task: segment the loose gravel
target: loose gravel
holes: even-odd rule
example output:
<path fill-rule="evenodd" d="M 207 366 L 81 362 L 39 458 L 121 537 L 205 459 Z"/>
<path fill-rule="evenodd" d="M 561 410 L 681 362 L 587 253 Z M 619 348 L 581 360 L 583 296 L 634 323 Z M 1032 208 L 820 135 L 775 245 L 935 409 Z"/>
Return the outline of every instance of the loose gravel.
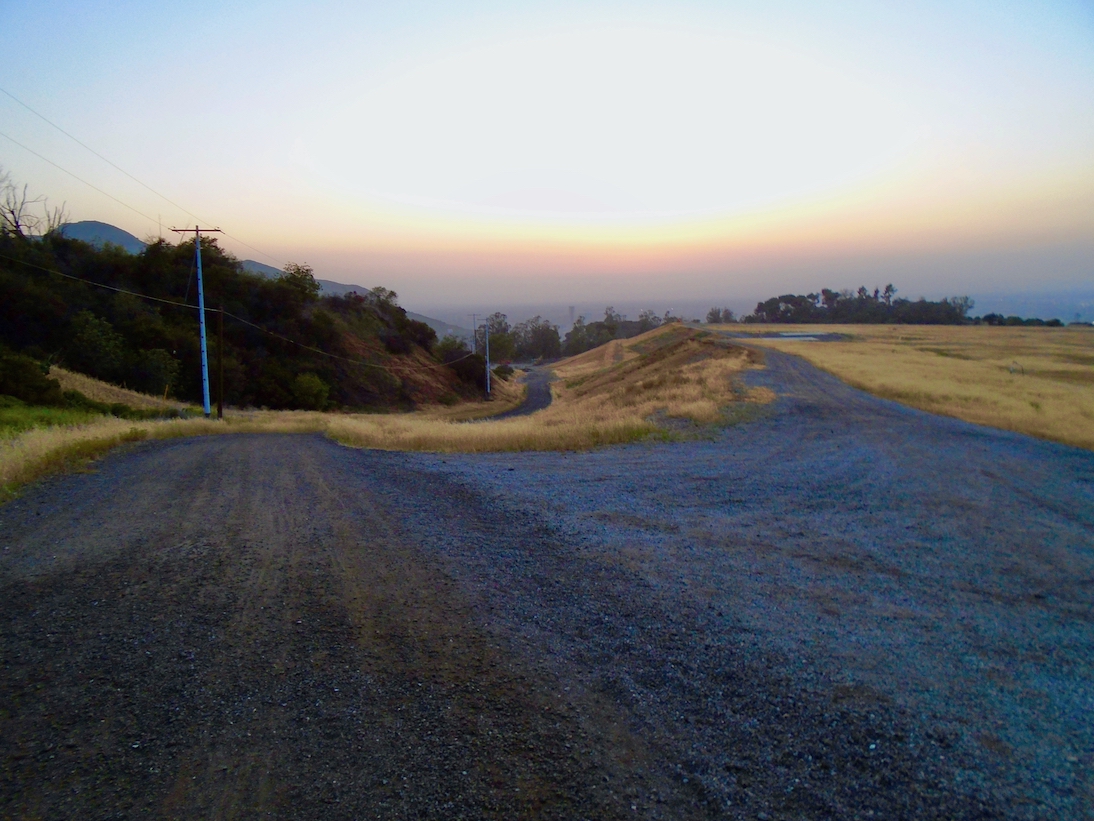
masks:
<path fill-rule="evenodd" d="M 354 451 L 314 436 L 230 436 L 147 444 L 105 458 L 95 473 L 50 480 L 0 510 L 0 595 L 4 596 L 0 694 L 0 815 L 7 817 L 237 816 L 288 818 L 1089 818 L 1094 816 L 1094 454 L 929 415 L 861 394 L 792 357 L 769 351 L 767 369 L 748 377 L 781 395 L 763 416 L 692 442 L 633 445 L 588 453 L 455 456 Z"/>

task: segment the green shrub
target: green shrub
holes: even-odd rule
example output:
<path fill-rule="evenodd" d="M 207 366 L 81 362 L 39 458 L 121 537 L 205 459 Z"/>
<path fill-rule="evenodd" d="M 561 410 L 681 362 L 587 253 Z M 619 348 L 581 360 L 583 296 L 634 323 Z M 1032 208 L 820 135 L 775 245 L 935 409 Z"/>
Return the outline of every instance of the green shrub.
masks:
<path fill-rule="evenodd" d="M 98 318 L 88 310 L 82 310 L 72 320 L 72 342 L 68 350 L 67 361 L 75 370 L 109 382 L 119 381 L 125 376 L 124 369 L 126 357 L 125 340 L 107 320 Z"/>
<path fill-rule="evenodd" d="M 291 391 L 297 407 L 309 410 L 322 410 L 326 407 L 330 388 L 323 380 L 314 373 L 306 372 L 296 376 L 292 382 Z"/>
<path fill-rule="evenodd" d="M 43 365 L 24 355 L 0 353 L 0 394 L 16 398 L 30 405 L 59 406 L 64 404 L 64 398 L 58 381 L 48 377 L 48 366 Z"/>

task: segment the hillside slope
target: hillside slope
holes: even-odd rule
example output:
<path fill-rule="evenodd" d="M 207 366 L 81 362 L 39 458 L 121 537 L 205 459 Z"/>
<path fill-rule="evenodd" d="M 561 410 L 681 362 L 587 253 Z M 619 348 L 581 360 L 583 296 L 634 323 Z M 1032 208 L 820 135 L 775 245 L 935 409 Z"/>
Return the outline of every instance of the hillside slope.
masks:
<path fill-rule="evenodd" d="M 402 408 L 476 393 L 474 386 L 461 381 L 453 370 L 433 358 L 430 351 L 437 334 L 425 324 L 409 318 L 386 288 L 342 296 L 323 296 L 315 279 L 304 269 L 272 279 L 246 272 L 241 262 L 219 248 L 214 238 L 201 238 L 210 357 L 215 392 L 218 358 L 223 353 L 225 399 L 232 405 L 278 408 Z M 55 233 L 34 241 L 5 233 L 0 236 L 0 345 L 55 365 L 145 393 L 198 403 L 202 399 L 193 240 L 176 246 L 159 240 L 132 255 L 115 244 L 100 248 Z M 224 308 L 223 352 L 219 347 L 218 310 Z"/>

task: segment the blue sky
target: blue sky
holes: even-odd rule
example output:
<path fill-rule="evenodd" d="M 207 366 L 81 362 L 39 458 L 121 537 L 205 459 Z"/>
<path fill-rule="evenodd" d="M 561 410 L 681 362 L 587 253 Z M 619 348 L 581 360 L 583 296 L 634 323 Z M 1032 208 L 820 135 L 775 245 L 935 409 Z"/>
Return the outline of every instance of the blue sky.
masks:
<path fill-rule="evenodd" d="M 728 298 L 893 280 L 906 294 L 1076 288 L 1094 280 L 1094 17 L 1089 3 L 772 3 L 373 4 L 6 4 L 0 16 L 0 46 L 8 56 L 0 85 L 158 191 L 253 247 L 226 245 L 240 255 L 274 263 L 306 260 L 327 278 L 394 287 L 408 304 L 469 303 L 500 295 L 507 299 Z M 157 221 L 140 217 L 0 137 L 0 165 L 35 191 L 67 203 L 74 219 L 103 219 L 141 236 L 194 219 L 143 189 L 0 94 L 0 130 Z"/>

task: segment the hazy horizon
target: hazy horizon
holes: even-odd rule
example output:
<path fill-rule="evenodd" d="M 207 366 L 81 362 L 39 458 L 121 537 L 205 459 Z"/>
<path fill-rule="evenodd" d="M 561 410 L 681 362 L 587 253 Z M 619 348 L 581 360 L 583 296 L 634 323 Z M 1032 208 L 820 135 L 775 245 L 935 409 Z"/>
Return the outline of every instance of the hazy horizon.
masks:
<path fill-rule="evenodd" d="M 66 203 L 73 220 L 100 219 L 143 238 L 198 221 L 226 229 L 225 249 L 270 264 L 309 263 L 322 278 L 392 288 L 408 308 L 567 304 L 744 305 L 781 293 L 893 283 L 908 297 L 1084 291 L 1094 278 L 1094 8 L 1084 2 L 924 3 L 908 8 L 857 1 L 826 8 L 790 0 L 765 4 L 699 2 L 500 4 L 480 0 L 465 4 L 192 4 L 188 8 L 25 6 L 7 9 L 0 44 L 23 56 L 0 81 L 0 164 L 33 193 Z M 167 198 L 163 199 L 45 123 L 9 93 Z"/>

